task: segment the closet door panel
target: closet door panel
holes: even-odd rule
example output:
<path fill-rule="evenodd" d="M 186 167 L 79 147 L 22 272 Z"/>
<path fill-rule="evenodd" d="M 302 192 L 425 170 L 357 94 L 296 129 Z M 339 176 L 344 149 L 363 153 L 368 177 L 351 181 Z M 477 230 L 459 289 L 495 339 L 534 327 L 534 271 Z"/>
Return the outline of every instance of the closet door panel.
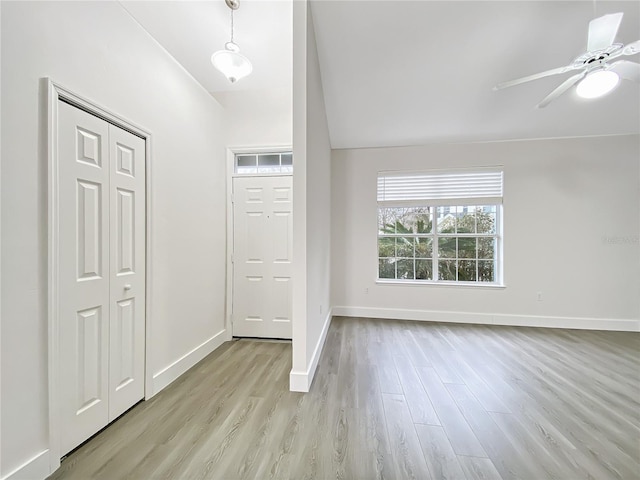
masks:
<path fill-rule="evenodd" d="M 58 118 L 59 204 L 60 208 L 58 240 L 59 260 L 59 369 L 61 410 L 61 451 L 66 453 L 108 424 L 109 400 L 109 332 L 110 310 L 109 287 L 110 279 L 109 253 L 110 249 L 109 230 L 109 194 L 110 182 L 108 136 L 108 123 L 65 103 L 59 103 Z"/>
<path fill-rule="evenodd" d="M 144 397 L 145 301 L 145 224 L 145 140 L 113 125 L 109 125 L 110 175 L 110 272 L 110 304 L 111 308 L 110 327 L 110 344 L 109 421 L 113 420 Z"/>

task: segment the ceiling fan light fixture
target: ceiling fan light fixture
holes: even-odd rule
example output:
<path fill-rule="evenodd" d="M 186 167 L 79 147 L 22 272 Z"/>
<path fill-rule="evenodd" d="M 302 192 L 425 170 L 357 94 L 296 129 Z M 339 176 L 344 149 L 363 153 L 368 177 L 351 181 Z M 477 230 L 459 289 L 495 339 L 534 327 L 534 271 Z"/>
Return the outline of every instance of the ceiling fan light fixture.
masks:
<path fill-rule="evenodd" d="M 577 85 L 576 90 L 577 95 L 586 99 L 591 99 L 600 97 L 610 92 L 618 85 L 620 78 L 618 74 L 610 70 L 597 70 L 590 73 Z"/>

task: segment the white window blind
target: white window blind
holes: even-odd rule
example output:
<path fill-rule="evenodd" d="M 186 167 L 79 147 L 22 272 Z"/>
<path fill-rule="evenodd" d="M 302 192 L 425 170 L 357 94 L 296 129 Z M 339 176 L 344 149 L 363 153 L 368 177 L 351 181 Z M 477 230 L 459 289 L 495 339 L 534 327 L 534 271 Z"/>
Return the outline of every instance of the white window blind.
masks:
<path fill-rule="evenodd" d="M 503 172 L 497 170 L 481 171 L 447 172 L 419 172 L 413 173 L 401 172 L 379 172 L 377 183 L 377 202 L 395 202 L 408 203 L 419 202 L 426 205 L 433 204 L 443 205 L 449 202 L 458 203 L 463 200 L 470 204 L 477 203 L 489 203 L 493 204 L 502 203 L 503 189 Z"/>

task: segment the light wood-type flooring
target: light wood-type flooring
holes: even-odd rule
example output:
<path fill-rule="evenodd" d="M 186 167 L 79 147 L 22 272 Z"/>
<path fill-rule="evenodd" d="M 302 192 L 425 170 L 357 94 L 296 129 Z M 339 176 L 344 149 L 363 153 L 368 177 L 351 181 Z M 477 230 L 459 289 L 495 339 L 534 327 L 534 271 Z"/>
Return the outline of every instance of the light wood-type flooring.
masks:
<path fill-rule="evenodd" d="M 332 322 L 313 385 L 309 394 L 288 392 L 291 344 L 242 340 L 226 343 L 153 399 L 141 403 L 65 459 L 52 479 L 372 479 L 640 479 L 640 334 L 427 323 L 335 317 Z"/>

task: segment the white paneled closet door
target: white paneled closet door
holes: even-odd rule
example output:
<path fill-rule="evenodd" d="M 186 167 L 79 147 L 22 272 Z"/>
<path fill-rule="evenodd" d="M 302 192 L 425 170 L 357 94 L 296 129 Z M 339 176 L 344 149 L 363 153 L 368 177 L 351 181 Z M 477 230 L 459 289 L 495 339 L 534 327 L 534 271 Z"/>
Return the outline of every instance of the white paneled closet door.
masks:
<path fill-rule="evenodd" d="M 61 420 L 61 453 L 69 452 L 144 397 L 145 295 L 145 142 L 140 138 L 68 104 L 60 102 L 58 122 L 59 192 L 60 217 L 59 222 L 59 349 Z"/>
<path fill-rule="evenodd" d="M 145 144 L 144 140 L 113 125 L 109 125 L 109 142 L 111 166 L 110 183 L 110 294 L 111 301 L 110 324 L 109 422 L 114 420 L 144 396 L 145 305 Z"/>

